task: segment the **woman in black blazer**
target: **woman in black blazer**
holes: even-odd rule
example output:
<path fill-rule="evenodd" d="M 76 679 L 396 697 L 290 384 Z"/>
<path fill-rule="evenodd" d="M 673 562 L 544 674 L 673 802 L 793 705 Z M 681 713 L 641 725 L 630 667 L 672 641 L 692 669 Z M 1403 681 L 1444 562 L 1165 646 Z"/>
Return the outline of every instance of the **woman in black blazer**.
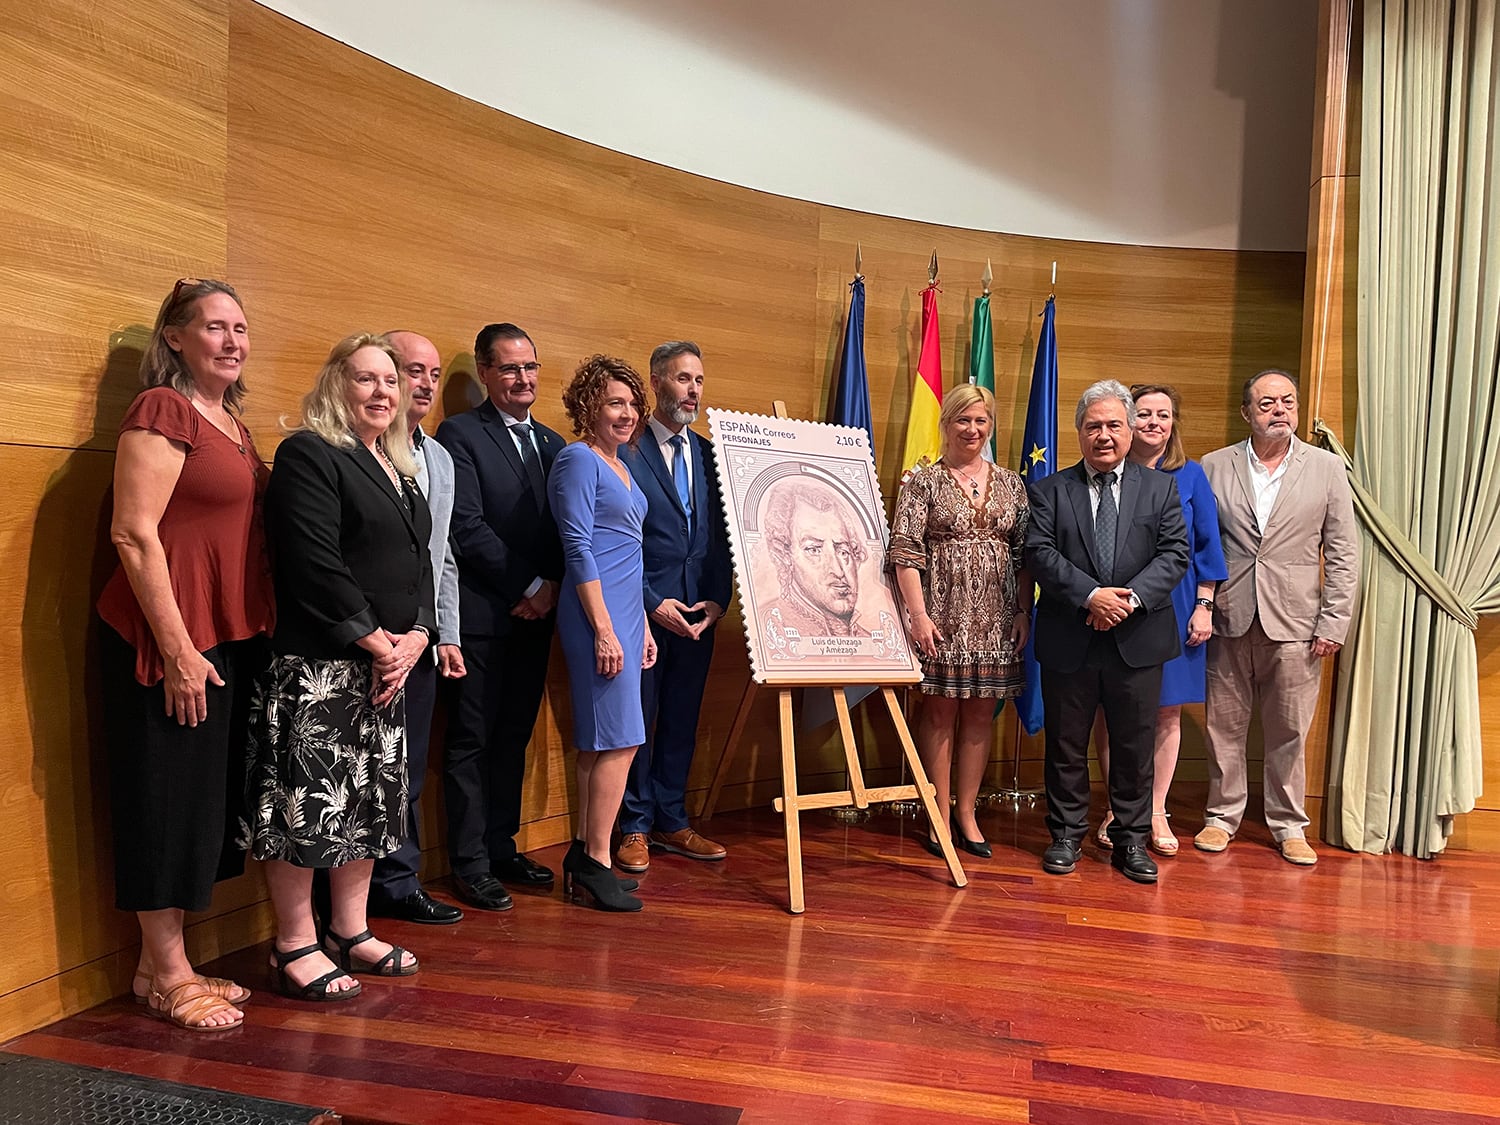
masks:
<path fill-rule="evenodd" d="M 271 664 L 252 703 L 247 845 L 264 866 L 278 922 L 272 962 L 279 990 L 294 998 L 326 1001 L 352 998 L 361 988 L 350 973 L 407 976 L 419 967 L 411 953 L 373 938 L 367 926 L 366 905 L 372 862 L 398 847 L 408 811 L 403 692 L 406 675 L 424 651 L 436 626 L 429 551 L 430 514 L 418 486 L 405 423 L 410 389 L 389 346 L 363 333 L 336 344 L 302 406 L 303 424 L 279 446 L 264 506 L 278 609 Z M 312 871 L 329 868 L 331 915 L 323 944 L 318 943 L 311 906 Z"/>

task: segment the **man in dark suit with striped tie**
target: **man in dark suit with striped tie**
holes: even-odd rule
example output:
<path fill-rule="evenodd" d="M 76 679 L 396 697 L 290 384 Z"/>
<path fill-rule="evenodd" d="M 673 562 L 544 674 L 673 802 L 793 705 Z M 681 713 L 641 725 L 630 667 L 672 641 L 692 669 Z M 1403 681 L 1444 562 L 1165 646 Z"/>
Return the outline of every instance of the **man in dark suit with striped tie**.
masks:
<path fill-rule="evenodd" d="M 1033 646 L 1041 667 L 1046 730 L 1045 787 L 1051 843 L 1043 855 L 1043 870 L 1060 876 L 1074 871 L 1086 832 L 1089 802 L 1088 743 L 1096 712 L 1103 708 L 1111 747 L 1108 792 L 1115 819 L 1109 827 L 1112 865 L 1135 882 L 1154 883 L 1159 873 L 1145 846 L 1150 823 L 1154 741 L 1163 664 L 1181 651 L 1181 636 L 1170 596 L 1188 566 L 1189 544 L 1176 482 L 1172 477 L 1127 460 L 1136 416 L 1132 397 L 1121 383 L 1108 379 L 1087 388 L 1074 414 L 1083 460 L 1032 484 L 1025 554 L 1029 570 L 1040 588 Z"/>
<path fill-rule="evenodd" d="M 634 758 L 620 815 L 622 840 L 614 861 L 622 870 L 640 874 L 649 868 L 651 847 L 698 860 L 723 860 L 726 848 L 698 834 L 687 822 L 685 792 L 697 738 L 698 718 L 712 654 L 715 626 L 731 597 L 731 569 L 725 522 L 711 444 L 689 428 L 701 409 L 704 374 L 701 351 L 692 341 L 670 341 L 654 349 L 649 366 L 656 407 L 636 447 L 622 449 L 622 457 L 649 504 L 643 530 L 644 596 L 658 650 L 656 665 L 642 673 L 642 690 L 647 739 Z"/>
<path fill-rule="evenodd" d="M 457 682 L 446 735 L 445 793 L 451 867 L 459 897 L 481 909 L 508 910 L 513 904 L 503 882 L 540 890 L 552 886 L 554 874 L 516 850 L 526 752 L 543 696 L 563 562 L 558 530 L 547 499 L 546 476 L 565 443 L 560 435 L 531 417 L 541 367 L 532 338 L 512 323 L 486 325 L 475 338 L 476 369 L 489 397 L 476 408 L 443 421 L 435 434 L 455 465 L 451 533 L 458 569 L 462 650 L 468 674 Z"/>

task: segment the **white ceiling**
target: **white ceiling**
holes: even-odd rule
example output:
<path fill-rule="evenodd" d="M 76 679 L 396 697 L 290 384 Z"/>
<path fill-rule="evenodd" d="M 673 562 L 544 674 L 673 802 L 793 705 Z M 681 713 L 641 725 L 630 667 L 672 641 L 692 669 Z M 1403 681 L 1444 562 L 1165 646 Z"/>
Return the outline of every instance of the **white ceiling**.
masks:
<path fill-rule="evenodd" d="M 970 228 L 1105 242 L 1231 249 L 1305 250 L 1318 4 L 1313 0 L 758 0 L 422 0 L 261 0 L 271 8 L 431 82 L 521 118 L 606 147 L 732 183 L 853 209 Z"/>

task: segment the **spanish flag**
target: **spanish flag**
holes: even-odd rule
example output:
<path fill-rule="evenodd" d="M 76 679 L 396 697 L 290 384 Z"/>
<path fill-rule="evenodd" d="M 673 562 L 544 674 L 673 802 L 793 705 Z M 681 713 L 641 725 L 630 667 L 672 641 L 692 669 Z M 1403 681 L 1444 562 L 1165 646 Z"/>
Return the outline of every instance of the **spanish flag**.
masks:
<path fill-rule="evenodd" d="M 941 455 L 941 441 L 939 423 L 943 389 L 941 369 L 941 350 L 937 304 L 937 286 L 935 281 L 922 291 L 922 341 L 913 389 L 905 441 L 903 468 L 908 471 L 923 459 L 934 461 Z"/>

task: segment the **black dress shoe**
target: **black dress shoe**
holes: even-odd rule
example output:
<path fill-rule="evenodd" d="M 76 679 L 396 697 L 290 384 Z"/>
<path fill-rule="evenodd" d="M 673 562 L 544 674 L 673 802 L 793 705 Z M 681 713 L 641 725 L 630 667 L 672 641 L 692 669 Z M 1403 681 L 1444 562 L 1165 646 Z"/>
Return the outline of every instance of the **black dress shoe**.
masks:
<path fill-rule="evenodd" d="M 469 880 L 454 874 L 453 881 L 456 892 L 461 899 L 477 908 L 492 911 L 506 911 L 512 908 L 513 900 L 502 884 L 492 875 L 480 874 Z"/>
<path fill-rule="evenodd" d="M 1062 875 L 1069 874 L 1074 871 L 1081 852 L 1081 845 L 1077 840 L 1057 839 L 1052 842 L 1044 852 L 1042 863 L 1044 871 L 1051 874 Z"/>
<path fill-rule="evenodd" d="M 555 879 L 554 873 L 548 868 L 533 861 L 519 853 L 506 860 L 491 862 L 491 873 L 495 878 L 524 889 L 549 889 L 553 886 Z"/>
<path fill-rule="evenodd" d="M 992 858 L 992 850 L 990 846 L 985 840 L 971 841 L 963 836 L 955 818 L 950 823 L 951 836 L 957 846 L 968 854 L 981 858 L 987 859 Z"/>
<path fill-rule="evenodd" d="M 393 899 L 371 894 L 366 911 L 371 915 L 430 925 L 448 925 L 456 923 L 464 917 L 462 911 L 456 907 L 433 899 L 422 888 L 402 898 Z"/>
<path fill-rule="evenodd" d="M 1158 881 L 1158 867 L 1145 846 L 1137 844 L 1114 847 L 1111 856 L 1111 864 L 1128 878 L 1138 883 L 1153 884 Z"/>

